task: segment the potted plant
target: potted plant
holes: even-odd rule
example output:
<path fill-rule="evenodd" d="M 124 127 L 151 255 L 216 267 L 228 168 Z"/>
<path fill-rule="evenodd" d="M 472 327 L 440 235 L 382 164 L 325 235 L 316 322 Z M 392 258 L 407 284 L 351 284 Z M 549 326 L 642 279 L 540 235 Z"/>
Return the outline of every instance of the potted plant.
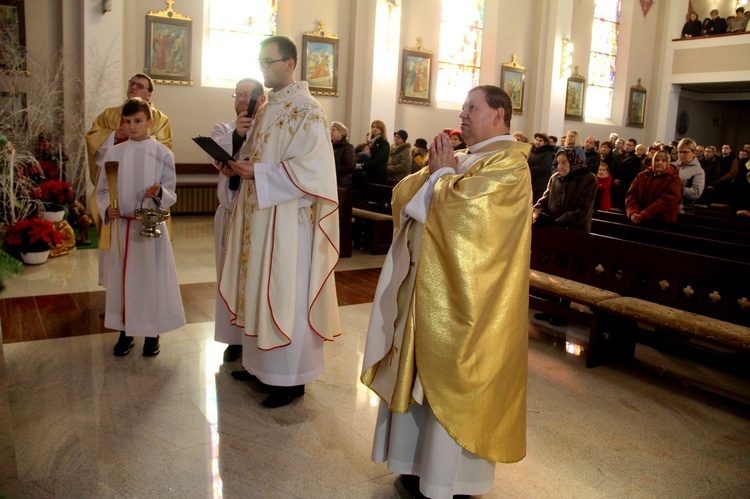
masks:
<path fill-rule="evenodd" d="M 64 207 L 74 200 L 75 196 L 69 183 L 56 180 L 47 180 L 39 184 L 39 198 L 44 202 L 45 212 L 44 218 L 53 222 L 61 221 L 64 217 Z"/>
<path fill-rule="evenodd" d="M 52 222 L 38 218 L 17 221 L 9 227 L 5 235 L 4 242 L 5 246 L 10 252 L 19 253 L 24 263 L 44 263 L 48 258 L 50 248 L 62 243 L 62 237 L 60 232 L 55 229 Z"/>

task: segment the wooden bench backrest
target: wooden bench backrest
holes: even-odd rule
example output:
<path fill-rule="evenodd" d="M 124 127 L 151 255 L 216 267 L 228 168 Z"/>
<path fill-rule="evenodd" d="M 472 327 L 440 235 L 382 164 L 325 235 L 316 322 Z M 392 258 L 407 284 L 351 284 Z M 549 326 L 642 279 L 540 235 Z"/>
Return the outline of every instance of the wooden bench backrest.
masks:
<path fill-rule="evenodd" d="M 593 234 L 589 234 L 555 227 L 533 227 L 531 265 L 533 269 L 616 292 L 623 296 L 630 296 L 734 323 L 750 326 L 750 264 L 743 263 Z"/>
<path fill-rule="evenodd" d="M 352 207 L 384 214 L 391 215 L 391 201 L 393 190 L 392 186 L 377 184 L 366 184 L 361 187 L 353 189 L 352 194 Z"/>
<path fill-rule="evenodd" d="M 747 261 L 750 251 L 750 246 L 728 241 L 715 240 L 665 231 L 640 225 L 626 224 L 595 219 L 592 222 L 591 232 L 600 235 L 671 249 L 742 262 Z"/>
<path fill-rule="evenodd" d="M 680 221 L 677 223 L 666 223 L 654 224 L 649 222 L 645 222 L 639 226 L 656 229 L 661 231 L 719 241 L 736 243 L 746 245 L 750 245 L 750 226 L 745 227 L 726 224 L 719 220 L 714 219 L 710 225 L 695 225 L 687 221 Z M 598 211 L 594 213 L 594 219 L 623 224 L 624 225 L 633 225 L 629 220 L 626 215 L 619 213 L 603 211 Z M 679 220 L 686 220 L 682 218 Z"/>

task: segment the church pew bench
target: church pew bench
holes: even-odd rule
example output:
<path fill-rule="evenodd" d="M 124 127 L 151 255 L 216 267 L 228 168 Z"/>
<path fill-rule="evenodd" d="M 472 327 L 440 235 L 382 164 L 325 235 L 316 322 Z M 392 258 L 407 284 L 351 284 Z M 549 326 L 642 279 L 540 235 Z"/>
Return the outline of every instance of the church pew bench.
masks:
<path fill-rule="evenodd" d="M 750 264 L 738 262 L 593 234 L 584 234 L 555 227 L 533 227 L 531 264 L 532 274 L 538 272 L 616 294 L 620 296 L 605 297 L 602 293 L 594 294 L 586 305 L 591 307 L 589 344 L 586 365 L 592 367 L 617 359 L 626 359 L 633 356 L 636 342 L 647 343 L 651 337 L 712 350 L 743 362 L 750 359 Z M 574 301 L 581 300 L 580 292 L 570 292 L 563 286 L 558 286 L 554 295 Z M 538 283 L 532 278 L 531 291 L 539 290 Z"/>
<path fill-rule="evenodd" d="M 352 193 L 351 189 L 338 187 L 339 216 L 339 254 L 340 258 L 350 258 L 352 253 Z"/>
<path fill-rule="evenodd" d="M 750 245 L 740 243 L 736 237 L 729 241 L 711 239 L 667 231 L 661 228 L 649 227 L 644 225 L 626 224 L 597 219 L 593 219 L 591 233 L 639 243 L 677 250 L 682 250 L 708 256 L 719 256 L 726 259 L 736 261 L 747 261 L 750 250 Z"/>
<path fill-rule="evenodd" d="M 714 219 L 710 225 L 696 225 L 681 216 L 676 223 L 654 223 L 646 222 L 640 225 L 635 225 L 623 214 L 605 211 L 598 211 L 594 213 L 594 219 L 631 226 L 652 228 L 664 232 L 725 242 L 730 242 L 750 246 L 750 226 L 745 227 L 739 226 L 728 225 Z"/>
<path fill-rule="evenodd" d="M 352 190 L 352 244 L 360 248 L 370 250 L 373 255 L 385 254 L 390 247 L 393 235 L 393 218 L 391 212 L 391 200 L 393 187 L 388 185 L 372 184 L 365 184 Z"/>

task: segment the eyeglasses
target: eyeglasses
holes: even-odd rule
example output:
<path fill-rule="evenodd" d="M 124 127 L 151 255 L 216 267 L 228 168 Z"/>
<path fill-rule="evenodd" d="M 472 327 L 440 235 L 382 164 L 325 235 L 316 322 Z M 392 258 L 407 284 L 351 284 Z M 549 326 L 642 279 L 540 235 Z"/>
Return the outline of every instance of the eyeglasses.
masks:
<path fill-rule="evenodd" d="M 259 66 L 264 69 L 268 69 L 272 63 L 283 61 L 286 61 L 290 58 L 279 58 L 281 59 L 271 60 L 259 60 L 258 63 Z"/>
<path fill-rule="evenodd" d="M 137 82 L 133 80 L 129 80 L 128 84 L 129 88 L 130 86 L 134 86 L 139 89 L 142 90 L 148 87 L 147 86 L 147 85 Z"/>
<path fill-rule="evenodd" d="M 252 95 L 252 93 L 244 92 L 242 93 L 238 93 L 232 94 L 232 97 L 236 99 L 240 98 L 249 99 Z"/>

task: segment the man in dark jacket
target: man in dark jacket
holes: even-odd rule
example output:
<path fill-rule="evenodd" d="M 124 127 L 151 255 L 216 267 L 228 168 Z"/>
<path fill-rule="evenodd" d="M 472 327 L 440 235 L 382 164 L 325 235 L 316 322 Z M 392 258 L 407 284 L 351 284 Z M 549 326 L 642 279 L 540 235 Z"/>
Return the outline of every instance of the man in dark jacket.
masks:
<path fill-rule="evenodd" d="M 534 145 L 528 159 L 532 182 L 533 200 L 535 204 L 545 191 L 551 175 L 551 167 L 554 160 L 554 153 L 555 147 L 549 144 L 549 140 L 546 134 L 540 132 L 534 134 Z"/>
<path fill-rule="evenodd" d="M 600 154 L 596 148 L 596 140 L 593 136 L 589 136 L 585 138 L 584 146 L 584 150 L 586 158 L 585 162 L 590 172 L 596 175 L 598 171 L 601 160 Z"/>
<path fill-rule="evenodd" d="M 631 138 L 625 142 L 623 153 L 619 158 L 615 160 L 611 170 L 611 174 L 613 181 L 611 192 L 612 200 L 612 207 L 625 211 L 625 196 L 632 183 L 641 170 L 641 164 L 639 159 L 635 154 L 636 140 Z"/>

